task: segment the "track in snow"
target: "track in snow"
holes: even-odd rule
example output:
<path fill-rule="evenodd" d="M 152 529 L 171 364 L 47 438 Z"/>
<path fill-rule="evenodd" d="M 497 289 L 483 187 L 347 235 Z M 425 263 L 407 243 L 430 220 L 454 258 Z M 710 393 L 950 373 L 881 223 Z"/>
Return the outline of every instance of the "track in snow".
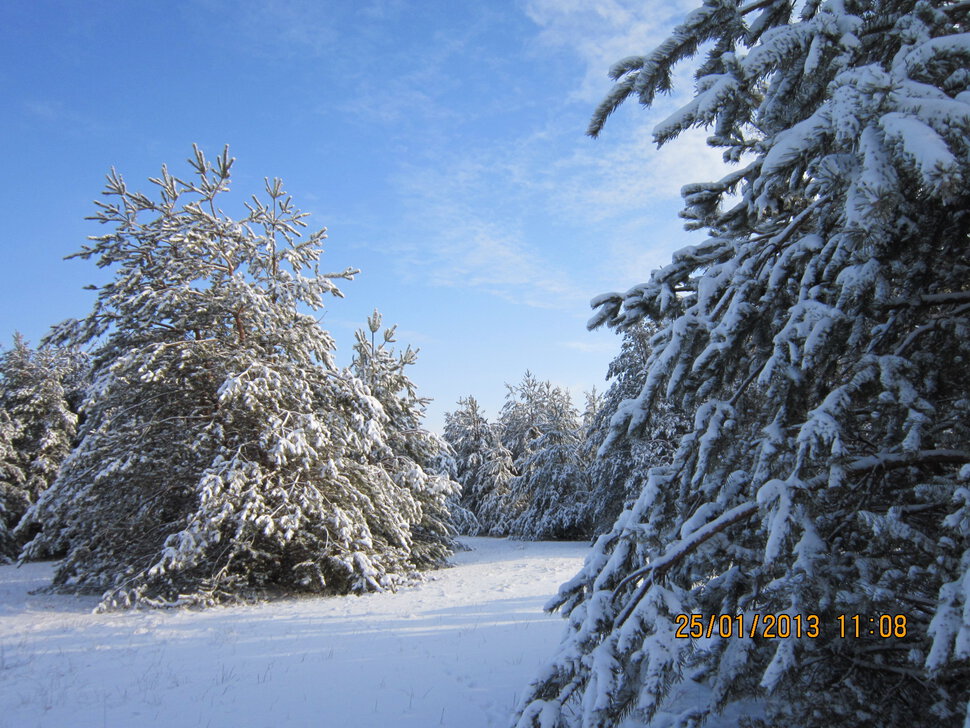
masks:
<path fill-rule="evenodd" d="M 589 547 L 584 543 L 522 542 L 484 538 L 463 538 L 472 551 L 456 553 L 453 567 L 434 572 L 428 582 L 398 592 L 363 596 L 290 600 L 251 606 L 192 611 L 166 611 L 90 614 L 97 599 L 55 595 L 27 595 L 28 590 L 48 584 L 53 565 L 0 566 L 0 724 L 12 728 L 83 726 L 163 726 L 229 728 L 312 726 L 316 728 L 409 728 L 506 726 L 516 697 L 558 646 L 563 620 L 540 612 L 543 604 L 579 567 Z"/>

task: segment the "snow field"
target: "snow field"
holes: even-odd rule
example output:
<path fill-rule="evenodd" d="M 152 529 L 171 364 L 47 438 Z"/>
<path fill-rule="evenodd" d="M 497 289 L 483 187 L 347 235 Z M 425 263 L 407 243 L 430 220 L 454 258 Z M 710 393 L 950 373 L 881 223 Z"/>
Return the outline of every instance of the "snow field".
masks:
<path fill-rule="evenodd" d="M 52 563 L 0 567 L 0 726 L 14 728 L 144 726 L 256 727 L 303 726 L 343 728 L 455 726 L 465 728 L 507 725 L 516 699 L 559 643 L 564 621 L 540 610 L 559 585 L 578 570 L 589 547 L 585 543 L 523 542 L 484 538 L 464 538 L 471 551 L 455 553 L 452 567 L 431 573 L 429 581 L 400 592 L 351 597 L 301 599 L 200 611 L 149 611 L 91 614 L 97 598 L 27 594 L 49 582 Z"/>

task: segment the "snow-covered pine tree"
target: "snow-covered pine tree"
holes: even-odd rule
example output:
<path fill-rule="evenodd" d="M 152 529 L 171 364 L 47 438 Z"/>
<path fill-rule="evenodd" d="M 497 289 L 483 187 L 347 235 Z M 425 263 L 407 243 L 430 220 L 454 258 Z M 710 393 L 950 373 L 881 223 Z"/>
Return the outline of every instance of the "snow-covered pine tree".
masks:
<path fill-rule="evenodd" d="M 7 563 L 18 555 L 21 543 L 13 532 L 30 503 L 24 483 L 25 479 L 14 444 L 19 434 L 19 428 L 4 407 L 0 406 L 0 563 Z"/>
<path fill-rule="evenodd" d="M 527 371 L 519 385 L 510 385 L 500 420 L 504 442 L 513 456 L 516 475 L 509 483 L 509 492 L 503 508 L 503 520 L 499 525 L 500 531 L 517 538 L 533 539 L 579 538 L 585 535 L 584 513 L 587 488 L 584 469 L 579 461 L 579 451 L 582 440 L 581 425 L 578 414 L 567 391 L 546 381 L 539 381 Z"/>
<path fill-rule="evenodd" d="M 530 444 L 540 433 L 538 424 L 544 420 L 544 408 L 553 388 L 551 382 L 540 382 L 528 369 L 519 384 L 506 384 L 506 397 L 497 423 L 503 443 L 509 451 L 514 462 L 518 463 L 528 457 Z"/>
<path fill-rule="evenodd" d="M 482 526 L 482 533 L 494 537 L 507 536 L 509 531 L 510 516 L 515 512 L 511 510 L 511 492 L 512 484 L 518 474 L 511 451 L 503 444 L 501 423 L 491 423 L 493 435 L 490 444 L 484 453 L 483 478 L 487 485 L 483 492 L 476 514 Z"/>
<path fill-rule="evenodd" d="M 458 471 L 455 454 L 449 443 L 442 437 L 435 436 L 440 444 L 439 452 L 433 459 L 430 467 L 432 471 L 447 477 L 455 483 L 452 492 L 446 499 L 446 506 L 450 514 L 452 527 L 457 534 L 466 535 L 478 535 L 482 533 L 482 527 L 476 515 L 470 510 L 464 507 L 461 502 L 462 487 L 458 477 Z M 464 548 L 457 540 L 453 545 L 457 548 Z"/>
<path fill-rule="evenodd" d="M 85 370 L 84 356 L 77 350 L 50 346 L 32 349 L 21 334 L 15 333 L 12 348 L 0 355 L 0 403 L 19 426 L 19 433 L 14 444 L 25 478 L 24 486 L 31 502 L 52 483 L 61 464 L 72 448 L 77 429 L 78 414 L 73 409 L 83 394 Z"/>
<path fill-rule="evenodd" d="M 0 405 L 8 416 L 8 462 L 13 469 L 4 486 L 4 519 L 12 537 L 6 540 L 8 556 L 16 556 L 16 544 L 22 545 L 32 534 L 26 529 L 13 532 L 27 508 L 53 481 L 61 465 L 73 446 L 77 430 L 77 409 L 84 386 L 85 365 L 84 358 L 77 350 L 54 347 L 31 348 L 22 335 L 15 333 L 12 348 L 0 355 Z"/>
<path fill-rule="evenodd" d="M 473 396 L 458 400 L 459 409 L 447 414 L 444 436 L 456 455 L 456 478 L 462 487 L 461 505 L 469 510 L 475 517 L 475 527 L 468 535 L 508 536 L 511 484 L 517 474 L 511 453 L 502 440 L 503 429 L 500 423 L 489 423 Z"/>
<path fill-rule="evenodd" d="M 165 168 L 153 182 L 158 198 L 130 190 L 121 176 L 112 170 L 96 220 L 114 228 L 74 255 L 115 269 L 114 279 L 98 289 L 94 310 L 82 321 L 68 321 L 54 329 L 53 344 L 96 344 L 79 445 L 66 460 L 57 479 L 25 516 L 43 530 L 25 548 L 25 556 L 64 547 L 68 554 L 55 574 L 56 587 L 104 591 L 102 606 L 208 604 L 268 589 L 334 593 L 383 589 L 412 571 L 412 528 L 423 514 L 411 491 L 369 460 L 370 453 L 388 447 L 381 434 L 388 417 L 361 380 L 334 367 L 333 339 L 305 309 L 321 309 L 326 295 L 341 295 L 333 280 L 353 278 L 355 270 L 323 275 L 318 266 L 325 230 L 301 237 L 307 214 L 298 210 L 278 179 L 265 181 L 266 198 L 251 197 L 246 217 L 236 222 L 218 207 L 229 189 L 232 160 L 227 149 L 212 163 L 195 147 L 189 177 L 178 179 Z"/>
<path fill-rule="evenodd" d="M 573 407 L 567 392 L 554 387 L 547 407 L 545 420 L 539 423 L 539 433 L 529 444 L 529 455 L 518 464 L 519 476 L 510 483 L 512 501 L 526 503 L 524 510 L 515 518 L 509 529 L 509 536 L 526 540 L 581 539 L 588 535 L 588 525 L 584 518 L 587 508 L 586 500 L 589 489 L 584 465 L 579 458 L 583 432 L 577 410 Z"/>
<path fill-rule="evenodd" d="M 494 446 L 497 436 L 474 397 L 470 396 L 458 400 L 458 409 L 445 414 L 444 438 L 454 452 L 455 478 L 461 485 L 460 505 L 474 516 L 474 521 L 470 521 L 462 532 L 468 535 L 478 535 L 486 531 L 477 515 L 488 492 L 492 489 L 491 479 L 487 477 L 488 454 Z"/>
<path fill-rule="evenodd" d="M 706 45 L 693 100 L 654 130 L 660 144 L 691 126 L 712 126 L 711 143 L 744 166 L 718 182 L 685 187 L 686 219 L 711 231 L 706 242 L 680 251 L 643 286 L 598 298 L 592 324 L 627 328 L 648 317 L 661 323 L 640 395 L 624 403 L 614 427 L 617 436 L 638 432 L 658 398 L 668 393 L 695 417 L 670 466 L 654 468 L 637 501 L 598 542 L 580 574 L 563 586 L 554 604 L 568 616 L 570 629 L 556 657 L 533 684 L 518 713 L 518 726 L 612 726 L 631 715 L 638 726 L 700 726 L 720 710 L 732 726 L 970 725 L 970 376 L 970 243 L 970 17 L 966 2 L 909 0 L 708 0 L 651 54 L 620 61 L 610 72 L 618 84 L 595 115 L 589 132 L 597 135 L 610 112 L 631 95 L 648 105 L 671 85 L 671 68 Z M 701 639 L 678 638 L 684 615 L 702 615 Z M 772 640 L 754 623 L 755 615 L 784 615 Z M 733 191 L 741 198 L 723 209 Z"/>
<path fill-rule="evenodd" d="M 418 352 L 409 346 L 397 353 L 389 345 L 395 343 L 396 325 L 381 331 L 382 316 L 376 309 L 367 320 L 367 331 L 356 330 L 355 356 L 352 365 L 353 372 L 364 381 L 371 395 L 377 400 L 386 417 L 382 439 L 387 445 L 383 450 L 371 449 L 371 461 L 387 471 L 394 482 L 410 491 L 420 508 L 420 518 L 412 527 L 411 560 L 417 568 L 430 568 L 444 563 L 454 544 L 454 531 L 448 501 L 461 487 L 445 473 L 434 469 L 435 461 L 447 445 L 422 426 L 425 409 L 430 400 L 419 396 L 415 386 L 406 373 L 406 368 L 416 362 Z"/>
<path fill-rule="evenodd" d="M 604 405 L 604 398 L 602 394 L 596 391 L 595 385 L 591 390 L 584 392 L 585 402 L 585 406 L 582 415 L 582 427 L 584 431 L 590 431 L 599 417 Z"/>

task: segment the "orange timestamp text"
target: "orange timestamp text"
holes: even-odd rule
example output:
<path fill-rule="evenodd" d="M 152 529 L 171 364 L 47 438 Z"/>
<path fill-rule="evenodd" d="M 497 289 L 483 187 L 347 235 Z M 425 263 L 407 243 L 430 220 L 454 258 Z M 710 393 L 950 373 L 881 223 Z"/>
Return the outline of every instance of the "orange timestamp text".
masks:
<path fill-rule="evenodd" d="M 759 637 L 764 639 L 817 638 L 822 635 L 823 619 L 817 614 L 760 614 L 678 614 L 675 618 L 676 626 L 675 637 L 684 639 L 748 637 Z M 891 615 L 887 614 L 871 617 L 856 615 L 839 615 L 833 620 L 840 638 L 878 637 L 883 638 L 904 638 L 907 634 L 907 616 L 902 614 Z"/>

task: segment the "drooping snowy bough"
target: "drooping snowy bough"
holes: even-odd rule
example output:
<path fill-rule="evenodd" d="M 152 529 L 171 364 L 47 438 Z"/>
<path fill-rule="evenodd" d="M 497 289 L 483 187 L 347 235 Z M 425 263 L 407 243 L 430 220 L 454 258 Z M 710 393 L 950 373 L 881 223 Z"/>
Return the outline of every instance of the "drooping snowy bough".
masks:
<path fill-rule="evenodd" d="M 652 469 L 637 501 L 598 542 L 585 566 L 550 605 L 568 616 L 570 629 L 554 660 L 533 684 L 518 712 L 518 726 L 613 726 L 632 716 L 631 725 L 698 726 L 720 712 L 732 726 L 965 725 L 970 695 L 970 143 L 970 9 L 967 2 L 708 0 L 653 53 L 621 61 L 610 72 L 618 84 L 594 116 L 589 133 L 597 135 L 609 114 L 630 95 L 647 105 L 670 86 L 671 67 L 707 44 L 693 100 L 654 130 L 658 144 L 695 125 L 712 127 L 711 143 L 742 166 L 720 182 L 685 187 L 688 225 L 710 229 L 706 243 L 677 252 L 671 264 L 632 291 L 598 297 L 591 326 L 631 327 L 646 317 L 660 322 L 642 389 L 613 420 L 614 439 L 648 428 L 657 402 L 666 397 L 695 416 L 670 465 Z M 775 629 L 765 637 L 765 615 L 774 617 Z M 730 192 L 741 199 L 724 210 Z"/>
<path fill-rule="evenodd" d="M 322 308 L 325 295 L 341 295 L 332 280 L 353 277 L 355 270 L 322 275 L 317 267 L 325 230 L 301 237 L 306 215 L 295 208 L 279 180 L 266 181 L 266 199 L 250 198 L 247 217 L 237 222 L 220 211 L 218 196 L 228 190 L 232 163 L 227 150 L 212 163 L 196 148 L 189 179 L 177 179 L 164 168 L 154 182 L 158 199 L 130 190 L 119 175 L 112 172 L 96 219 L 115 228 L 75 255 L 116 269 L 114 279 L 99 288 L 93 312 L 84 320 L 65 322 L 54 331 L 54 342 L 95 346 L 80 443 L 25 519 L 43 530 L 25 549 L 24 557 L 63 549 L 68 554 L 55 575 L 55 586 L 105 592 L 102 606 L 208 604 L 271 590 L 333 593 L 384 589 L 420 568 L 440 562 L 448 548 L 441 540 L 415 554 L 413 529 L 426 521 L 421 502 L 437 502 L 437 496 L 417 497 L 400 473 L 401 459 L 388 469 L 390 416 L 363 380 L 332 362 L 333 339 L 307 311 Z"/>
<path fill-rule="evenodd" d="M 650 426 L 622 438 L 614 438 L 611 424 L 615 416 L 624 417 L 626 412 L 624 401 L 636 396 L 642 388 L 646 377 L 645 365 L 651 349 L 650 340 L 656 332 L 644 322 L 624 330 L 619 354 L 609 366 L 607 376 L 611 384 L 592 420 L 583 447 L 588 465 L 589 494 L 587 505 L 587 519 L 595 535 L 609 530 L 622 510 L 637 498 L 649 468 L 669 462 L 674 454 L 679 436 L 687 430 L 689 422 L 679 411 L 671 408 L 668 401 L 656 402 L 651 412 Z M 608 456 L 597 458 L 597 453 L 608 439 Z"/>

